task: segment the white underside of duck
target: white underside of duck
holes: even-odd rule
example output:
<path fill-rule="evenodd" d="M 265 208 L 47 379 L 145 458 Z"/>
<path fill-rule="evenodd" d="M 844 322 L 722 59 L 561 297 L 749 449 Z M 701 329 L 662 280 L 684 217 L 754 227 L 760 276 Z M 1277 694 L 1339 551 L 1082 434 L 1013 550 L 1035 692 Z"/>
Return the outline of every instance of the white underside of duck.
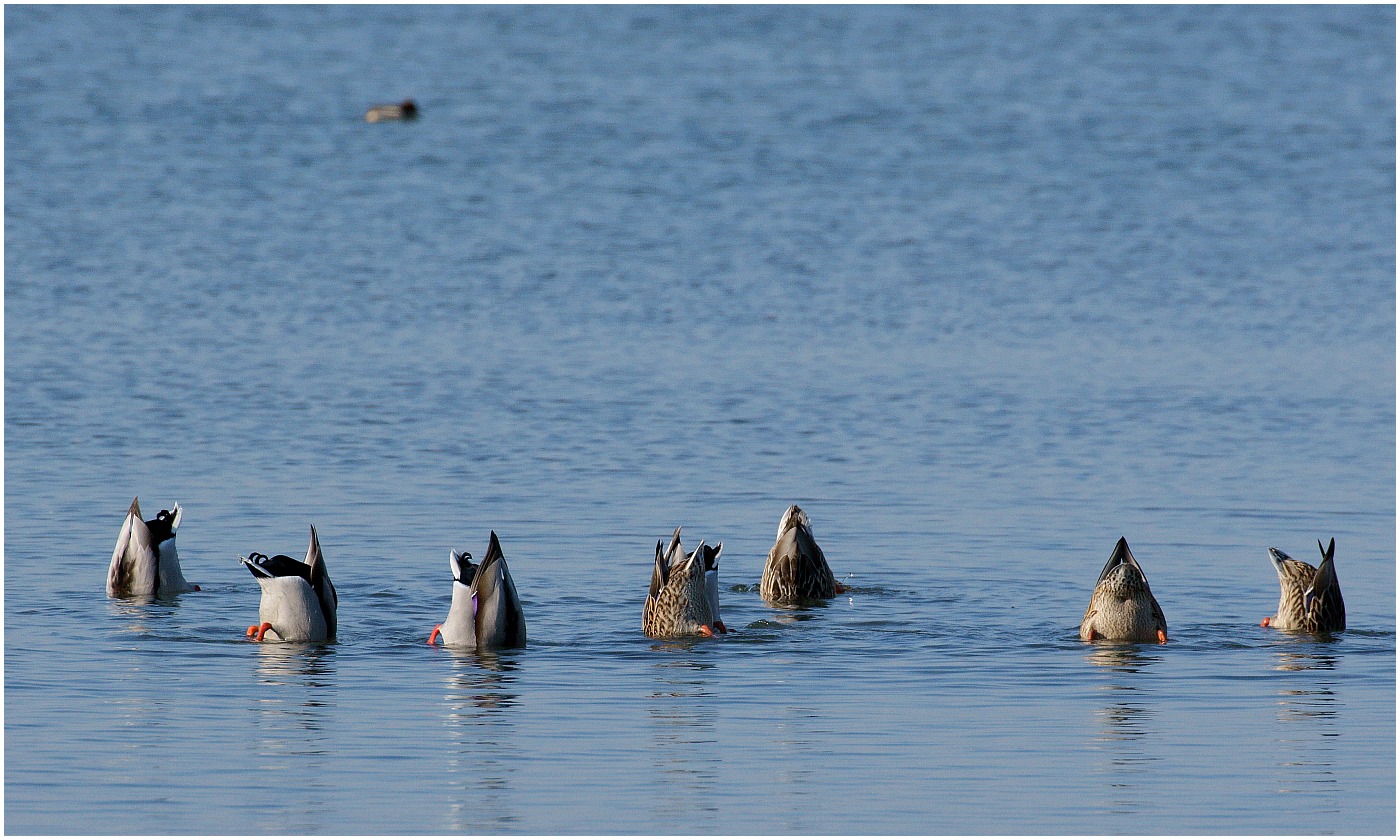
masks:
<path fill-rule="evenodd" d="M 449 646 L 472 647 L 477 646 L 475 597 L 470 587 L 453 580 L 452 599 L 448 617 L 440 626 L 440 637 L 443 644 Z"/>
<path fill-rule="evenodd" d="M 449 560 L 453 576 L 453 596 L 447 619 L 435 627 L 429 637 L 429 644 L 439 639 L 445 646 L 490 649 L 521 647 L 526 644 L 526 626 L 522 606 L 497 537 L 493 530 L 485 559 L 479 566 L 472 562 L 470 553 L 451 551 Z"/>
<path fill-rule="evenodd" d="M 114 597 L 143 596 L 162 596 L 199 590 L 186 580 L 181 571 L 174 532 L 180 523 L 182 511 L 178 504 L 173 505 L 172 535 L 156 544 L 149 526 L 141 519 L 138 500 L 134 500 L 124 520 L 109 567 L 107 582 L 107 594 Z"/>
<path fill-rule="evenodd" d="M 317 597 L 310 584 L 301 577 L 288 576 L 256 579 L 262 591 L 259 609 L 259 623 L 271 625 L 266 631 L 264 638 L 293 642 L 312 641 L 325 641 L 329 637 L 328 626 Z"/>
<path fill-rule="evenodd" d="M 316 531 L 313 525 L 304 563 L 300 563 L 285 555 L 270 557 L 256 553 L 250 558 L 240 558 L 260 585 L 259 624 L 248 628 L 247 635 L 260 642 L 268 639 L 299 642 L 329 641 L 336 636 L 338 599 L 327 569 Z"/>

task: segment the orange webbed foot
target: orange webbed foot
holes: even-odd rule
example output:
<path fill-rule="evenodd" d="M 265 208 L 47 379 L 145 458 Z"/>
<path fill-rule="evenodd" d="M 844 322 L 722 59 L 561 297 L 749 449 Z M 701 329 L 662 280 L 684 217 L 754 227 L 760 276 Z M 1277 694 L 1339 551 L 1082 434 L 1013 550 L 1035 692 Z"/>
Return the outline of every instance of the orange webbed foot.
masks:
<path fill-rule="evenodd" d="M 433 645 L 436 639 L 441 633 L 441 625 L 439 624 L 434 627 L 432 631 L 428 640 L 428 644 Z"/>

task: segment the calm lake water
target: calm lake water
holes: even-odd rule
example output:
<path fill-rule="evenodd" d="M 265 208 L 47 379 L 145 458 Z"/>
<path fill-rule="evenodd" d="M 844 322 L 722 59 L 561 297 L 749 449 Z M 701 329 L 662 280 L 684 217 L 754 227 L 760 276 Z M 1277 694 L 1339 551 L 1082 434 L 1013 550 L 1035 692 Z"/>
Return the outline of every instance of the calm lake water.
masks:
<path fill-rule="evenodd" d="M 1391 833 L 1395 832 L 1395 19 L 1392 7 L 346 7 L 9 7 L 5 9 L 5 827 L 9 833 Z M 303 552 L 314 522 L 341 599 L 339 640 L 332 645 L 255 645 L 244 638 L 259 595 L 238 554 Z M 528 611 L 529 648 L 480 658 L 423 643 L 450 603 L 449 548 L 481 554 L 495 528 Z M 721 541 L 726 639 L 661 644 L 639 632 L 655 542 L 682 524 L 686 541 Z M 105 569 L 127 505 L 138 494 L 148 514 L 179 500 L 183 570 L 203 591 L 147 604 L 106 598 Z M 1166 646 L 1089 645 L 1076 638 L 1092 584 L 1120 534 L 1145 568 L 1172 630 Z M 1333 536 L 1351 630 L 1328 641 L 1260 629 L 1278 601 L 1268 545 L 1306 559 Z M 806 612 L 769 609 L 755 590 L 781 512 L 796 502 L 850 594 Z M 365 107 L 412 96 L 424 115 L 414 124 L 365 124 Z"/>

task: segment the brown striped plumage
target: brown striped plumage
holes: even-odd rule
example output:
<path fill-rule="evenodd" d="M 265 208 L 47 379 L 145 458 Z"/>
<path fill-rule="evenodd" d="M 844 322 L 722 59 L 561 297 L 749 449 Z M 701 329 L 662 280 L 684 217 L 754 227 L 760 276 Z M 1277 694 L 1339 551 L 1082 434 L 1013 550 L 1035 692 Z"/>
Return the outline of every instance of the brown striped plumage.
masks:
<path fill-rule="evenodd" d="M 661 541 L 657 543 L 652 578 L 643 613 L 643 631 L 651 638 L 666 638 L 701 635 L 706 636 L 714 635 L 714 616 L 706 586 L 705 563 L 705 545 L 703 541 L 691 554 L 684 553 L 680 543 L 680 528 L 677 528 L 667 549 L 663 551 Z"/>
<path fill-rule="evenodd" d="M 770 551 L 762 576 L 760 590 L 761 597 L 776 606 L 800 606 L 836 597 L 837 583 L 822 551 L 813 538 L 809 516 L 796 505 L 791 505 L 780 520 L 776 543 Z"/>
<path fill-rule="evenodd" d="M 1262 625 L 1284 630 L 1294 630 L 1312 633 L 1325 633 L 1346 630 L 1345 609 L 1333 560 L 1336 540 L 1331 540 L 1326 550 L 1318 543 L 1323 559 L 1320 565 L 1316 568 L 1305 562 L 1294 559 L 1276 548 L 1268 548 L 1269 555 L 1278 575 L 1281 593 L 1277 614 L 1264 619 Z"/>
<path fill-rule="evenodd" d="M 1120 538 L 1098 579 L 1080 628 L 1080 638 L 1086 641 L 1167 642 L 1167 626 L 1163 611 L 1151 591 L 1144 573 L 1131 553 L 1125 538 Z"/>

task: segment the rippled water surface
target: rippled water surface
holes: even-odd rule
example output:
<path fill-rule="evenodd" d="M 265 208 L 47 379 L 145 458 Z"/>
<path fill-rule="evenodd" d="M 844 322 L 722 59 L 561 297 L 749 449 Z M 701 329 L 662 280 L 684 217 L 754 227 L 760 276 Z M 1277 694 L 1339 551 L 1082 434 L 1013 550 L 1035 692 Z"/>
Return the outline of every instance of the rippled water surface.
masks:
<path fill-rule="evenodd" d="M 5 10 L 5 821 L 8 832 L 1391 833 L 1395 832 L 1395 12 L 1389 7 L 605 7 L 10 7 Z M 238 554 L 302 552 L 314 522 L 341 599 L 340 639 L 329 645 L 258 645 L 243 639 L 259 595 Z M 491 657 L 425 645 L 450 603 L 449 547 L 481 553 L 496 529 L 527 608 L 530 647 Z M 727 639 L 660 643 L 639 633 L 654 544 L 680 524 L 688 541 L 721 541 Z M 151 512 L 179 500 L 184 573 L 204 591 L 148 603 L 106 599 L 103 576 L 123 514 L 136 494 Z M 1173 639 L 1165 646 L 1087 645 L 1076 634 L 1092 583 L 1119 535 L 1127 535 L 1167 615 Z M 1268 545 L 1303 558 L 1333 536 L 1351 630 L 1326 640 L 1259 628 L 1278 600 Z M 769 609 L 755 589 L 780 513 L 800 502 L 849 595 L 806 612 Z M 411 95 L 424 113 L 415 124 L 365 124 L 366 106 Z"/>

